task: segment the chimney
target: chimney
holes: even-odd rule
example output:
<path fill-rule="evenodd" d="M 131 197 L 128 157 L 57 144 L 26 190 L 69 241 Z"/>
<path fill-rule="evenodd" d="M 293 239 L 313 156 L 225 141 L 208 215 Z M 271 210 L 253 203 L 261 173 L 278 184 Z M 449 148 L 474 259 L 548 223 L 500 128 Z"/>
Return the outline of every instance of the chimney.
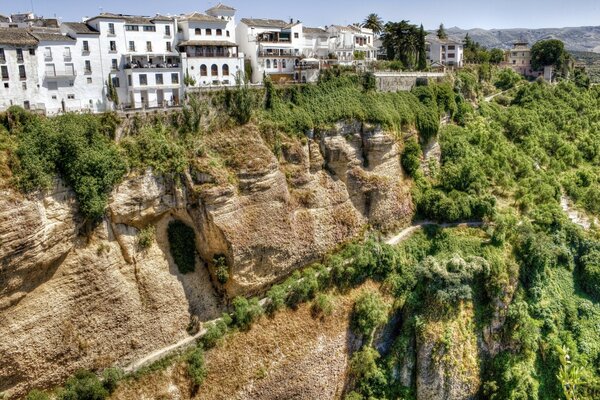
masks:
<path fill-rule="evenodd" d="M 290 24 L 293 24 L 294 20 L 293 22 L 293 18 L 290 18 Z"/>

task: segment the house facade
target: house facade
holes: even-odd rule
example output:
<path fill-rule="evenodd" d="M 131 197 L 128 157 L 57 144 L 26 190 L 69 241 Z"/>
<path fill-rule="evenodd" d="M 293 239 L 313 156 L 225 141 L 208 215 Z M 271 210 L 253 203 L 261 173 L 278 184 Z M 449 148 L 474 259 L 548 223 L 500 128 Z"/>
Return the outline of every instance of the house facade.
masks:
<path fill-rule="evenodd" d="M 238 78 L 244 74 L 244 59 L 243 54 L 239 52 L 235 37 L 235 8 L 219 4 L 207 10 L 205 15 L 197 12 L 182 16 L 178 19 L 179 39 L 178 47 L 182 60 L 182 69 L 185 76 L 189 76 L 196 87 L 225 86 L 235 85 Z"/>
<path fill-rule="evenodd" d="M 436 37 L 431 36 L 427 38 L 427 51 L 429 64 L 460 68 L 464 66 L 464 47 L 462 42 L 449 39 L 439 39 Z"/>
<path fill-rule="evenodd" d="M 512 48 L 505 53 L 505 59 L 504 66 L 512 69 L 516 72 L 526 77 L 536 78 L 540 76 L 546 76 L 546 79 L 550 80 L 552 79 L 552 72 L 550 71 L 548 79 L 548 71 L 546 68 L 546 73 L 543 71 L 538 71 L 533 69 L 532 62 L 531 49 L 527 42 L 515 42 Z"/>
<path fill-rule="evenodd" d="M 303 28 L 300 22 L 266 19 L 252 19 L 242 18 L 236 29 L 236 37 L 240 51 L 244 53 L 246 60 L 250 67 L 251 73 L 250 80 L 254 83 L 261 83 L 265 74 L 277 82 L 296 81 L 300 78 L 296 73 L 296 67 L 300 62 L 304 42 L 303 35 Z"/>
<path fill-rule="evenodd" d="M 326 29 L 330 35 L 330 45 L 329 53 L 335 56 L 339 64 L 346 65 L 351 65 L 355 63 L 370 62 L 375 61 L 377 57 L 377 49 L 375 45 L 373 30 L 353 25 L 346 26 L 332 25 Z"/>
<path fill-rule="evenodd" d="M 103 13 L 85 22 L 99 33 L 101 53 L 102 70 L 107 72 L 117 92 L 121 104 L 126 107 L 136 108 L 149 107 L 160 107 L 179 104 L 182 96 L 182 86 L 181 57 L 176 48 L 177 26 L 174 18 L 163 16 L 148 17 Z"/>

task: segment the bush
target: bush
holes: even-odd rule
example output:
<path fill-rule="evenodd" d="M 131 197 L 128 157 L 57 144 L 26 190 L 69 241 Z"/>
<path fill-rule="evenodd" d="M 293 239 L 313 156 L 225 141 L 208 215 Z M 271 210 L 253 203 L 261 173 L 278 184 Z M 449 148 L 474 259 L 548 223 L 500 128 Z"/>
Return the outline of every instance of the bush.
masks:
<path fill-rule="evenodd" d="M 96 375 L 88 371 L 78 371 L 74 376 L 68 379 L 63 390 L 58 394 L 58 399 L 63 400 L 105 400 L 109 395 L 109 391 L 105 388 Z"/>
<path fill-rule="evenodd" d="M 363 89 L 365 91 L 372 91 L 376 90 L 377 82 L 376 83 L 376 78 L 374 74 L 370 72 L 366 72 L 361 76 Z"/>
<path fill-rule="evenodd" d="M 103 386 L 108 392 L 112 394 L 116 389 L 119 383 L 125 376 L 124 372 L 119 368 L 108 368 L 103 371 L 102 375 L 103 379 Z"/>
<path fill-rule="evenodd" d="M 267 298 L 269 299 L 266 306 L 266 310 L 268 314 L 272 315 L 286 305 L 286 301 L 287 291 L 285 285 L 273 285 L 267 293 Z"/>
<path fill-rule="evenodd" d="M 256 298 L 252 298 L 249 302 L 245 297 L 237 297 L 232 301 L 233 311 L 233 324 L 242 330 L 249 330 L 253 322 L 263 314 L 263 310 Z"/>
<path fill-rule="evenodd" d="M 248 123 L 251 119 L 254 106 L 254 100 L 248 84 L 246 83 L 239 82 L 237 88 L 233 90 L 229 90 L 226 92 L 225 105 L 231 117 L 232 117 L 241 125 Z"/>
<path fill-rule="evenodd" d="M 194 350 L 187 358 L 187 372 L 190 379 L 195 388 L 197 388 L 202 385 L 207 374 L 207 370 L 205 365 L 204 352 L 201 346 L 197 346 Z"/>
<path fill-rule="evenodd" d="M 401 157 L 401 162 L 404 169 L 408 175 L 414 178 L 421 165 L 421 158 L 423 153 L 419 144 L 416 139 L 409 139 L 406 143 Z"/>
<path fill-rule="evenodd" d="M 202 342 L 205 348 L 209 349 L 217 345 L 222 338 L 227 332 L 228 328 L 227 322 L 221 319 L 215 322 L 208 323 L 206 334 L 202 338 Z"/>
<path fill-rule="evenodd" d="M 180 273 L 185 274 L 195 271 L 195 267 L 196 249 L 195 234 L 194 230 L 184 223 L 178 220 L 174 220 L 169 223 L 168 228 L 168 235 L 170 251 L 174 261 L 177 266 Z"/>
<path fill-rule="evenodd" d="M 156 229 L 154 225 L 148 225 L 148 226 L 140 230 L 138 234 L 137 240 L 138 246 L 142 249 L 146 249 L 150 247 L 154 241 L 156 233 Z"/>
<path fill-rule="evenodd" d="M 36 389 L 30 391 L 26 397 L 26 400 L 50 400 L 50 396 L 46 393 Z M 1 395 L 0 398 L 2 398 Z"/>
<path fill-rule="evenodd" d="M 150 166 L 155 172 L 166 173 L 179 173 L 183 172 L 188 163 L 185 148 L 178 142 L 176 138 L 163 124 L 159 126 L 149 126 L 143 127 L 137 135 L 124 138 L 121 142 L 121 144 L 132 168 L 144 170 Z"/>
<path fill-rule="evenodd" d="M 513 88 L 516 84 L 522 80 L 521 76 L 511 68 L 504 68 L 498 75 L 495 85 L 498 89 L 503 90 L 507 90 Z"/>
<path fill-rule="evenodd" d="M 311 307 L 311 311 L 314 317 L 321 316 L 330 316 L 333 312 L 333 300 L 330 295 L 323 294 L 319 294 L 315 298 Z"/>
<path fill-rule="evenodd" d="M 365 336 L 369 336 L 374 332 L 376 328 L 383 324 L 387 321 L 388 307 L 379 293 L 374 291 L 365 291 L 356 301 L 353 312 L 353 324 L 355 331 Z"/>
<path fill-rule="evenodd" d="M 215 266 L 216 276 L 219 283 L 224 285 L 228 282 L 229 278 L 229 272 L 227 262 L 225 256 L 220 255 L 213 258 L 213 262 Z"/>
<path fill-rule="evenodd" d="M 355 391 L 367 398 L 386 398 L 386 393 L 388 384 L 386 376 L 383 370 L 377 365 L 377 361 L 380 357 L 379 353 L 373 348 L 368 346 L 353 354 L 350 364 L 350 372 L 354 381 Z"/>

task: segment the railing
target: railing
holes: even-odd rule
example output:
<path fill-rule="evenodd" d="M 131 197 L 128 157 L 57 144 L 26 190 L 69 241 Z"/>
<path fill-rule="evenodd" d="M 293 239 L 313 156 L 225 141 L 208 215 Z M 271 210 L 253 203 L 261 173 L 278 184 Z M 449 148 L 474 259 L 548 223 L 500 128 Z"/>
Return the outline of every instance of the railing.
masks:
<path fill-rule="evenodd" d="M 271 39 L 263 39 L 259 38 L 256 40 L 260 43 L 291 43 L 291 39 L 289 38 Z"/>
<path fill-rule="evenodd" d="M 201 51 L 191 51 L 187 53 L 188 58 L 189 57 L 203 57 L 224 58 L 228 58 L 236 56 L 228 52 L 223 50 L 224 51 L 213 50 L 215 51 L 208 50 L 204 50 L 206 51 L 199 50 Z"/>
<path fill-rule="evenodd" d="M 279 49 L 274 49 L 276 50 L 263 51 L 259 51 L 258 55 L 260 56 L 258 57 L 278 57 L 283 56 L 300 57 L 300 54 L 293 52 L 295 51 Z"/>
<path fill-rule="evenodd" d="M 45 61 L 52 61 L 53 58 L 51 53 L 45 53 L 44 55 Z"/>
<path fill-rule="evenodd" d="M 18 56 L 17 58 L 17 62 L 19 63 L 23 63 L 24 61 L 24 60 L 23 56 Z"/>
<path fill-rule="evenodd" d="M 124 68 L 133 70 L 134 69 L 144 70 L 147 69 L 176 69 L 180 67 L 180 63 L 167 64 L 169 63 L 147 64 L 137 64 L 135 63 L 129 64 L 130 63 L 126 64 Z"/>
<path fill-rule="evenodd" d="M 70 61 L 72 58 L 72 56 L 70 52 L 64 52 L 63 55 L 65 61 Z"/>
<path fill-rule="evenodd" d="M 70 78 L 77 76 L 77 75 L 76 71 L 55 71 L 51 72 L 47 71 L 45 75 L 46 79 Z"/>
<path fill-rule="evenodd" d="M 4 64 L 5 62 L 6 64 L 6 58 L 4 57 L 0 57 L 0 63 Z"/>

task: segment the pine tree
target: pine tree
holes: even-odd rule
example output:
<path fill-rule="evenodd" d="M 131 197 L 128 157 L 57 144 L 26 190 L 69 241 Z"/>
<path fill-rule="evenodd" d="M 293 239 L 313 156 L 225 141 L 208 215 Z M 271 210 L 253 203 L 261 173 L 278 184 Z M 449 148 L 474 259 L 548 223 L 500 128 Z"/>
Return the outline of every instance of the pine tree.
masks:
<path fill-rule="evenodd" d="M 427 67 L 427 62 L 426 45 L 425 40 L 426 42 L 426 35 L 422 23 L 419 30 L 418 61 L 418 69 L 422 71 L 426 69 Z"/>
<path fill-rule="evenodd" d="M 440 24 L 439 28 L 437 32 L 437 37 L 441 40 L 447 39 L 448 37 L 444 27 L 444 23 Z"/>

